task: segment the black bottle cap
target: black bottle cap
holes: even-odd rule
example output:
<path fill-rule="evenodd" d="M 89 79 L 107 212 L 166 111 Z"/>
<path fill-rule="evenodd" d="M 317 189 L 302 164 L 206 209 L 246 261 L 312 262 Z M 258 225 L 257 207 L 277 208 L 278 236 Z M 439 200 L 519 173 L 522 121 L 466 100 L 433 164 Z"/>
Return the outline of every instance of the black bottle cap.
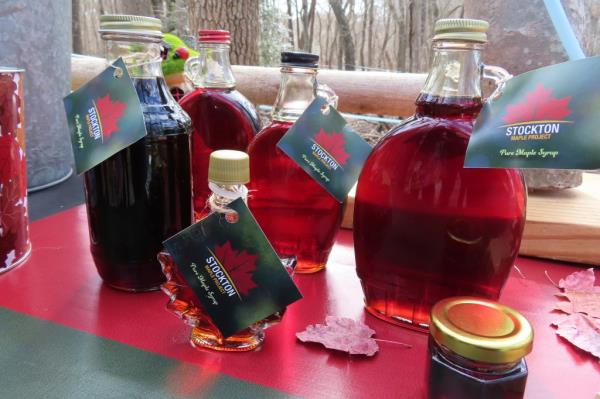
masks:
<path fill-rule="evenodd" d="M 284 66 L 300 67 L 311 68 L 318 68 L 319 55 L 305 52 L 291 51 L 286 51 L 281 53 L 281 65 Z"/>

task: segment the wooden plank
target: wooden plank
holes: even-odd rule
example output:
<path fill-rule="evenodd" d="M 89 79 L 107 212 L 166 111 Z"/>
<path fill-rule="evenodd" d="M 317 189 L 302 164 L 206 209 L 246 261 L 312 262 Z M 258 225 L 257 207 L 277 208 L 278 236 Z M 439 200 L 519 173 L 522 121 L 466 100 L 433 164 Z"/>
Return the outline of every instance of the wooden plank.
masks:
<path fill-rule="evenodd" d="M 520 250 L 520 254 L 530 256 L 595 265 L 600 265 L 600 174 L 584 173 L 582 186 L 568 190 L 530 193 L 528 197 L 526 225 Z M 350 193 L 347 200 L 342 227 L 352 229 L 355 188 Z"/>
<path fill-rule="evenodd" d="M 343 112 L 404 117 L 412 115 L 415 109 L 414 102 L 426 78 L 425 74 L 375 72 L 356 71 L 321 70 L 318 76 L 319 82 L 330 86 L 339 97 L 339 110 Z M 274 103 L 280 83 L 280 72 L 278 68 L 233 65 L 233 69 L 237 84 L 237 89 L 245 95 L 252 103 L 270 105 Z M 74 90 L 95 76 L 106 67 L 105 60 L 101 58 L 74 55 L 72 59 L 72 89 Z"/>
<path fill-rule="evenodd" d="M 425 81 L 426 74 L 378 72 L 365 71 L 320 70 L 318 76 L 319 83 L 328 85 L 335 91 L 339 98 L 338 110 L 350 113 L 386 115 L 404 117 L 412 115 L 415 109 L 415 100 Z M 270 68 L 250 66 L 233 66 L 233 70 L 237 83 L 237 88 L 255 104 L 273 104 L 277 93 L 280 81 L 280 73 L 279 68 Z"/>
<path fill-rule="evenodd" d="M 520 254 L 525 255 L 596 265 L 600 265 L 600 174 L 584 173 L 582 186 L 568 190 L 549 192 L 538 192 L 530 194 L 528 198 L 527 219 Z"/>

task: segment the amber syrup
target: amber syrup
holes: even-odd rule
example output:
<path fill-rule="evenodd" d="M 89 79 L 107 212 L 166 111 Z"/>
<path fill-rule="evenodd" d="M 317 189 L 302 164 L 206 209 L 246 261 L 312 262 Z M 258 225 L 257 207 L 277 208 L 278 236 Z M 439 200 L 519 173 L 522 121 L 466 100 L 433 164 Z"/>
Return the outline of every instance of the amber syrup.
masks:
<path fill-rule="evenodd" d="M 373 315 L 393 323 L 423 331 L 428 328 L 430 307 L 437 301 L 449 296 L 471 295 L 497 299 L 517 255 L 524 223 L 526 193 L 520 171 L 507 169 L 473 169 L 463 168 L 465 154 L 473 123 L 482 106 L 480 99 L 457 97 L 439 97 L 422 94 L 417 101 L 417 112 L 415 116 L 392 130 L 375 148 L 365 164 L 358 183 L 354 214 L 354 237 L 357 271 L 365 293 L 366 308 Z"/>
<path fill-rule="evenodd" d="M 260 129 L 260 122 L 257 114 L 251 103 L 235 89 L 227 88 L 197 88 L 180 100 L 180 104 L 192 119 L 193 126 L 192 139 L 192 164 L 194 211 L 196 221 L 210 213 L 206 202 L 211 193 L 208 187 L 208 163 L 211 152 L 221 149 L 226 149 L 246 151 L 250 141 Z"/>
<path fill-rule="evenodd" d="M 343 206 L 276 146 L 279 141 L 292 125 L 293 122 L 273 121 L 259 133 L 249 146 L 251 181 L 250 186 L 249 207 L 277 253 L 282 258 L 296 258 L 297 262 L 294 273 L 312 273 L 322 270 L 325 266 L 343 215 Z"/>
<path fill-rule="evenodd" d="M 192 327 L 190 342 L 195 348 L 208 348 L 219 351 L 238 352 L 253 350 L 259 346 L 264 340 L 264 332 L 259 326 L 247 328 L 227 338 L 222 335 L 184 278 L 178 270 L 170 254 L 162 252 L 157 256 L 163 268 L 163 272 L 168 281 L 161 286 L 163 292 L 169 296 L 170 300 L 166 308 L 172 312 Z"/>

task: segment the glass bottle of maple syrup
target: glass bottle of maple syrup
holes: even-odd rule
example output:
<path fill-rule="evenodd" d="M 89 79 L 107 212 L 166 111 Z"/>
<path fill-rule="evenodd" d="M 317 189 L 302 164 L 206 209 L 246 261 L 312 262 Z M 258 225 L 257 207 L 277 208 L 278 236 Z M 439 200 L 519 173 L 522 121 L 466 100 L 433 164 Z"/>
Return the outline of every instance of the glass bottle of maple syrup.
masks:
<path fill-rule="evenodd" d="M 357 273 L 362 283 L 367 310 L 374 315 L 389 322 L 423 331 L 428 328 L 431 305 L 444 298 L 459 295 L 470 295 L 497 299 L 518 254 L 525 220 L 526 191 L 520 171 L 508 169 L 468 169 L 463 167 L 465 154 L 474 121 L 483 105 L 480 86 L 481 75 L 499 81 L 510 77 L 502 68 L 483 66 L 480 59 L 488 27 L 485 21 L 462 19 L 439 20 L 435 26 L 433 65 L 422 91 L 417 99 L 415 115 L 391 130 L 377 145 L 365 163 L 358 182 L 354 213 L 354 238 Z"/>
<path fill-rule="evenodd" d="M 246 151 L 250 141 L 260 129 L 260 121 L 254 107 L 235 87 L 235 81 L 229 60 L 230 32 L 222 30 L 200 30 L 198 40 L 198 56 L 188 59 L 185 64 L 185 76 L 195 89 L 180 100 L 180 104 L 190 116 L 193 122 L 192 145 L 192 164 L 194 211 L 196 221 L 210 212 L 207 202 L 210 193 L 207 177 L 209 157 L 212 151 L 223 149 Z"/>
<path fill-rule="evenodd" d="M 251 161 L 252 182 L 250 186 L 252 193 L 249 199 L 249 206 L 275 250 L 285 263 L 294 263 L 289 260 L 296 259 L 295 273 L 312 273 L 322 270 L 326 263 L 342 219 L 342 205 L 316 182 L 276 145 L 279 141 L 315 98 L 317 89 L 316 77 L 319 57 L 313 54 L 298 52 L 283 52 L 281 56 L 281 83 L 274 107 L 271 123 L 260 131 L 250 144 L 248 150 Z"/>
<path fill-rule="evenodd" d="M 147 136 L 122 150 L 84 174 L 84 184 L 92 255 L 100 276 L 111 287 L 129 291 L 145 291 L 159 289 L 165 279 L 155 255 L 160 251 L 164 240 L 192 223 L 190 152 L 191 120 L 172 97 L 163 77 L 161 67 L 161 21 L 155 18 L 124 15 L 102 15 L 100 21 L 100 32 L 107 45 L 107 58 L 112 61 L 119 57 L 123 58 L 140 100 L 147 132 Z"/>
<path fill-rule="evenodd" d="M 168 281 L 161 288 L 170 298 L 167 308 L 192 327 L 191 338 L 191 345 L 198 348 L 207 348 L 220 351 L 229 351 L 236 352 L 252 350 L 261 345 L 265 337 L 264 328 L 279 321 L 282 314 L 276 314 L 240 332 L 228 337 L 223 336 L 201 304 L 174 262 L 172 256 L 164 250 L 158 257 Z M 237 219 L 237 214 L 226 205 L 239 198 L 247 202 L 248 190 L 245 185 L 250 180 L 249 159 L 246 153 L 233 150 L 220 150 L 211 153 L 207 178 L 211 194 L 208 200 L 211 213 L 216 212 L 224 214 L 227 221 L 234 223 Z"/>

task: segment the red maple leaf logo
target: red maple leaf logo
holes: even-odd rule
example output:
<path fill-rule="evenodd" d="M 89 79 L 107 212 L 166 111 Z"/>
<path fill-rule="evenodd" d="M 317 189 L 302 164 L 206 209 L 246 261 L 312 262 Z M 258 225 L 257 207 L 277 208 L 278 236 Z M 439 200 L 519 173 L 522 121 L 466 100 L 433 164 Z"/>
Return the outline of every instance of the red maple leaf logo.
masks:
<path fill-rule="evenodd" d="M 343 133 L 339 133 L 333 132 L 329 134 L 325 132 L 322 127 L 315 137 L 315 142 L 321 146 L 328 153 L 341 165 L 344 165 L 349 157 L 349 155 L 344 148 L 345 142 Z"/>
<path fill-rule="evenodd" d="M 572 96 L 567 96 L 560 99 L 552 96 L 552 88 L 546 89 L 542 84 L 538 84 L 534 90 L 526 94 L 525 99 L 521 102 L 507 106 L 507 114 L 502 118 L 506 123 L 510 124 L 527 121 L 561 120 L 572 113 L 568 106 Z"/>
<path fill-rule="evenodd" d="M 252 279 L 256 266 L 257 255 L 252 255 L 243 250 L 242 251 L 238 251 L 232 248 L 230 243 L 227 240 L 223 245 L 215 247 L 214 253 L 220 262 L 226 269 L 229 275 L 234 281 L 233 281 L 239 292 L 244 295 L 247 295 L 250 290 L 257 287 L 256 282 Z"/>
<path fill-rule="evenodd" d="M 127 106 L 123 103 L 118 101 L 111 101 L 111 100 L 108 94 L 107 95 L 98 99 L 96 103 L 96 107 L 98 111 L 100 120 L 102 125 L 102 133 L 103 137 L 109 137 L 118 130 L 118 123 L 120 118 L 122 117 Z"/>

